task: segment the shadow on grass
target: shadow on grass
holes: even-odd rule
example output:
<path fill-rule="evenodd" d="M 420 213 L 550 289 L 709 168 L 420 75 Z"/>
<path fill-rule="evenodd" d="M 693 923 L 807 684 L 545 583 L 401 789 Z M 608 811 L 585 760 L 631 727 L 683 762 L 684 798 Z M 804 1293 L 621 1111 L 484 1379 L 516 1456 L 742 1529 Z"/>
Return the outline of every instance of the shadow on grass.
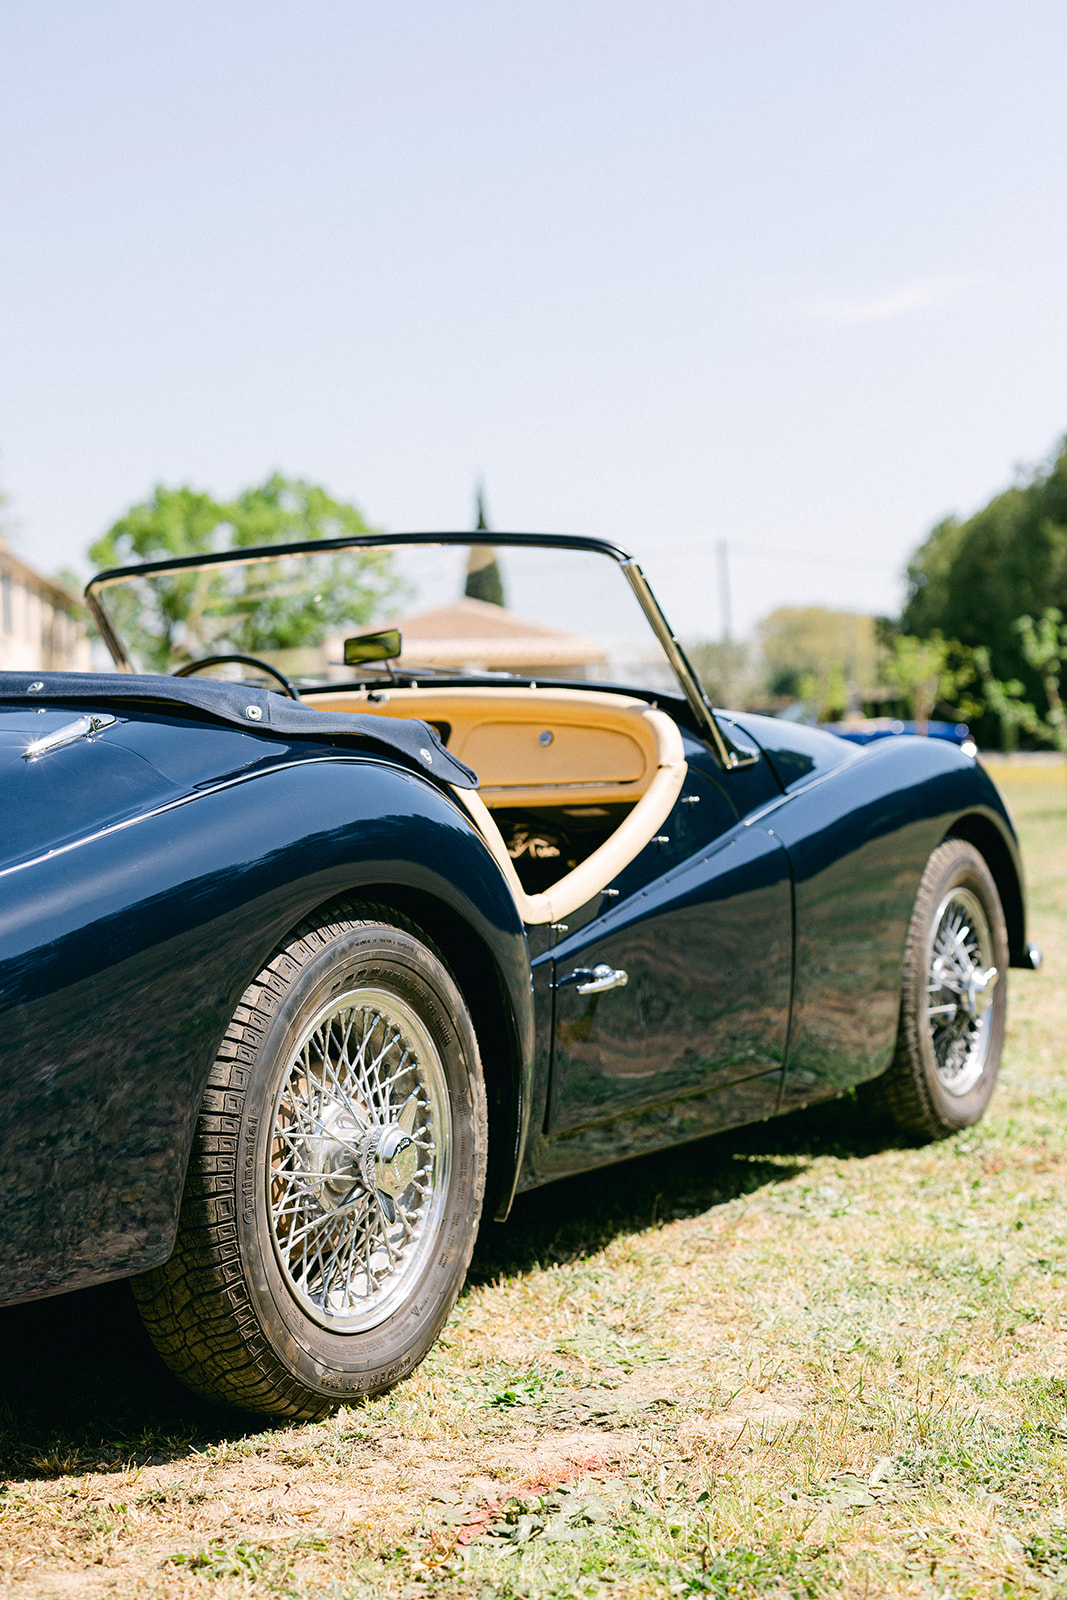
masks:
<path fill-rule="evenodd" d="M 741 1196 L 797 1176 L 819 1155 L 859 1160 L 901 1142 L 895 1130 L 874 1123 L 870 1111 L 851 1096 L 557 1182 L 519 1196 L 506 1223 L 483 1222 L 467 1282 L 476 1285 L 543 1265 L 579 1258 L 599 1250 L 620 1234 L 641 1231 L 659 1222 L 694 1217 Z"/>
<path fill-rule="evenodd" d="M 188 1393 L 163 1366 L 143 1329 L 127 1284 L 118 1283 L 0 1310 L 0 1473 L 10 1477 L 51 1477 L 183 1458 L 214 1443 L 260 1434 L 271 1428 L 271 1420 L 211 1406 Z M 487 1222 L 481 1231 L 468 1281 L 475 1284 L 591 1253 L 622 1233 L 644 1230 L 655 1222 L 699 1215 L 736 1197 L 797 1175 L 819 1154 L 856 1160 L 886 1147 L 891 1140 L 850 1097 L 840 1101 L 565 1180 L 521 1196 L 506 1224 Z"/>
<path fill-rule="evenodd" d="M 184 1389 L 164 1366 L 146 1335 L 126 1281 L 0 1309 L 0 1474 L 7 1477 L 52 1477 L 180 1458 L 219 1441 L 265 1432 L 271 1421 L 208 1404 Z"/>

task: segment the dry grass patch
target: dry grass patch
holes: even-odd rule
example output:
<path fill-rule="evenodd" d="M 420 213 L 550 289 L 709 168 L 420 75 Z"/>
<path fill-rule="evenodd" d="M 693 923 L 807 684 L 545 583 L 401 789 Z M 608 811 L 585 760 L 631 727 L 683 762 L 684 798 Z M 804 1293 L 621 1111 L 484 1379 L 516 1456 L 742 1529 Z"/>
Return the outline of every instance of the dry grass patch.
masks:
<path fill-rule="evenodd" d="M 1028 859 L 1034 936 L 1047 952 L 1041 975 L 1016 974 L 1002 1087 L 983 1126 L 926 1149 L 888 1144 L 849 1100 L 523 1197 L 510 1224 L 484 1230 L 470 1284 L 444 1337 L 416 1377 L 390 1395 L 316 1425 L 276 1429 L 199 1405 L 172 1386 L 146 1345 L 121 1287 L 5 1312 L 0 1575 L 5 1594 L 32 1596 L 451 1596 L 688 1595 L 1041 1597 L 1067 1594 L 1067 1230 L 1063 1202 L 1067 1172 L 1067 1006 L 1060 977 L 1067 959 L 1067 773 L 1044 766 L 1003 772 Z"/>

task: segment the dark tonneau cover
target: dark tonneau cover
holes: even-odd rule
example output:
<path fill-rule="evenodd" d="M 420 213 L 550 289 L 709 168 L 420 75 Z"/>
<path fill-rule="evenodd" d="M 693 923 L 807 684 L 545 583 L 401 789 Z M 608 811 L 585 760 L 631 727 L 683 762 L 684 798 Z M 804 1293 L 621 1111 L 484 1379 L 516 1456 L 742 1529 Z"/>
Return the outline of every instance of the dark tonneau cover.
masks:
<path fill-rule="evenodd" d="M 445 748 L 435 731 L 422 721 L 343 713 L 332 714 L 261 688 L 201 679 L 115 673 L 0 672 L 0 702 L 20 704 L 123 705 L 137 704 L 176 710 L 194 710 L 249 733 L 259 730 L 288 738 L 305 738 L 331 742 L 343 739 L 376 746 L 457 787 L 475 788 L 477 776 Z"/>

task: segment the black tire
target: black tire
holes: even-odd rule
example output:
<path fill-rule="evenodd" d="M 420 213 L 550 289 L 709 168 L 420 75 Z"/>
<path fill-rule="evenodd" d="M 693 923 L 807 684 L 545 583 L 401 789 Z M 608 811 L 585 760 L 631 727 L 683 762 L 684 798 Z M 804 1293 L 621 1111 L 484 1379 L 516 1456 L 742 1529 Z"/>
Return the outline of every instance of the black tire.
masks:
<path fill-rule="evenodd" d="M 296 1418 L 318 1418 L 345 1402 L 382 1391 L 411 1373 L 435 1340 L 462 1287 L 478 1227 L 486 1171 L 486 1098 L 474 1032 L 460 992 L 444 964 L 414 927 L 379 908 L 345 906 L 341 920 L 304 926 L 274 954 L 243 995 L 210 1074 L 200 1112 L 174 1252 L 169 1261 L 133 1282 L 135 1295 L 149 1334 L 169 1367 L 193 1390 L 230 1406 Z"/>
<path fill-rule="evenodd" d="M 928 1140 L 939 1139 L 980 1120 L 995 1089 L 1006 1024 L 1008 947 L 1005 921 L 996 885 L 983 857 L 966 841 L 950 838 L 932 853 L 922 877 L 908 932 L 903 965 L 900 1022 L 895 1057 L 886 1074 L 863 1087 L 863 1097 L 874 1110 L 889 1117 L 901 1129 Z M 969 995 L 966 974 L 971 973 L 972 983 Z"/>

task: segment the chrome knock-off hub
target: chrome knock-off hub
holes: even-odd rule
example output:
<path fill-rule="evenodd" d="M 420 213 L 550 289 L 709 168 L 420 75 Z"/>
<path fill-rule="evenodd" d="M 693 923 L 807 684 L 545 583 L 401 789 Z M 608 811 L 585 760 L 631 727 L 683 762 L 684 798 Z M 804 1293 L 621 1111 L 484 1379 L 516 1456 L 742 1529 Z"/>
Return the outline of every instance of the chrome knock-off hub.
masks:
<path fill-rule="evenodd" d="M 926 1014 L 936 1073 L 945 1091 L 958 1098 L 974 1089 L 984 1071 L 991 1035 L 992 1011 L 999 972 L 992 960 L 993 940 L 988 918 L 976 894 L 961 886 L 952 889 L 940 904 L 935 917 L 929 957 Z"/>
<path fill-rule="evenodd" d="M 360 1174 L 365 1187 L 376 1195 L 389 1222 L 395 1219 L 395 1199 L 411 1185 L 419 1169 L 419 1149 L 409 1131 L 399 1122 L 392 1122 L 383 1127 L 372 1128 L 364 1137 L 360 1154 Z"/>

